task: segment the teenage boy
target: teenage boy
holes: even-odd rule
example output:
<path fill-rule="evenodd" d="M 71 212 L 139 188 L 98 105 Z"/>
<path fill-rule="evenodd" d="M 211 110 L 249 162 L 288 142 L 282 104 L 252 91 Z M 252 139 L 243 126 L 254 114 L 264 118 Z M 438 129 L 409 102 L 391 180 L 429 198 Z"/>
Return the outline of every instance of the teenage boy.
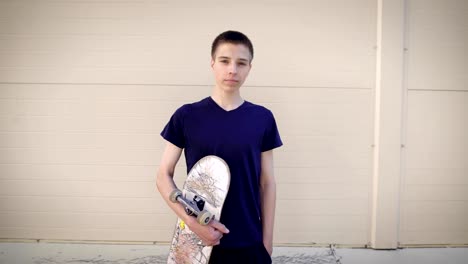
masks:
<path fill-rule="evenodd" d="M 241 96 L 240 89 L 249 74 L 254 53 L 251 41 L 242 33 L 235 31 L 226 31 L 217 36 L 212 44 L 211 55 L 211 67 L 214 74 L 215 83 L 211 96 L 195 103 L 183 105 L 173 115 L 161 133 L 162 137 L 167 141 L 157 177 L 157 187 L 163 198 L 177 215 L 202 239 L 205 244 L 214 246 L 210 260 L 210 264 L 219 263 L 253 263 L 258 264 L 271 262 L 273 232 L 276 196 L 276 185 L 273 172 L 273 150 L 282 144 L 274 117 L 271 111 L 263 107 L 244 100 Z M 177 188 L 173 180 L 175 167 L 181 155 L 184 149 L 188 172 L 197 161 L 206 155 L 215 155 L 225 160 L 230 169 L 231 177 L 230 187 L 222 211 L 220 222 L 214 220 L 207 226 L 199 225 L 195 218 L 186 214 L 181 204 L 169 202 L 169 193 Z"/>

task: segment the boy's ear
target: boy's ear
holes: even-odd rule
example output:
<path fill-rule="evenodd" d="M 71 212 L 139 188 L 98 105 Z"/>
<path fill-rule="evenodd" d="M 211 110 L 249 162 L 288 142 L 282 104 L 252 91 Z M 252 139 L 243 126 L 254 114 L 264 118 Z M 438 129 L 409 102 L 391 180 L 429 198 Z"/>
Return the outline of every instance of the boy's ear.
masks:
<path fill-rule="evenodd" d="M 213 66 L 215 62 L 212 57 L 210 60 L 210 65 L 213 69 Z"/>

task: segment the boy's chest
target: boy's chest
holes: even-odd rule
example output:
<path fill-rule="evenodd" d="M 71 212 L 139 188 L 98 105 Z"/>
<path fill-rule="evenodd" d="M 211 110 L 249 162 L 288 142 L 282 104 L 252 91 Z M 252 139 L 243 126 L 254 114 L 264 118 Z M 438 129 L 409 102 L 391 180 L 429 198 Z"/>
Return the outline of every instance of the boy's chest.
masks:
<path fill-rule="evenodd" d="M 251 117 L 245 117 L 241 119 L 228 116 L 215 116 L 203 118 L 204 117 L 193 118 L 189 120 L 186 120 L 185 134 L 187 146 L 192 148 L 203 149 L 209 152 L 220 150 L 227 151 L 239 154 L 245 151 L 250 151 L 253 149 L 260 149 L 264 133 L 264 129 L 259 121 Z"/>

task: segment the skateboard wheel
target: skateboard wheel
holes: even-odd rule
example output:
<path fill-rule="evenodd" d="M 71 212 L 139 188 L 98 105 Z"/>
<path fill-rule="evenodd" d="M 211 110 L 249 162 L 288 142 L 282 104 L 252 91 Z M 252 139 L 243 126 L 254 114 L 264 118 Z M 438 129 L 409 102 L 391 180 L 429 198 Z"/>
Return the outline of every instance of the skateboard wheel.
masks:
<path fill-rule="evenodd" d="M 200 213 L 197 217 L 197 219 L 198 223 L 202 225 L 206 225 L 210 222 L 212 218 L 212 214 L 210 212 L 203 210 L 205 211 L 200 212 Z"/>
<path fill-rule="evenodd" d="M 180 190 L 176 189 L 177 190 L 173 190 L 170 195 L 169 197 L 171 202 L 176 203 L 177 201 L 177 197 L 182 196 L 182 192 Z"/>

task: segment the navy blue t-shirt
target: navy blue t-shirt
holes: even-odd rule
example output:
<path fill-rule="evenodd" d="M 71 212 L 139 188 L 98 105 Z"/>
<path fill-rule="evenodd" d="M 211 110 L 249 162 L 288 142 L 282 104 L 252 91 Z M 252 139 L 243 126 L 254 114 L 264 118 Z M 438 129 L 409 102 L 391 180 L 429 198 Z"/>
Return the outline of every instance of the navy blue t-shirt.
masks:
<path fill-rule="evenodd" d="M 261 164 L 261 153 L 278 147 L 282 144 L 274 117 L 271 111 L 263 107 L 246 101 L 236 109 L 227 111 L 220 107 L 210 96 L 198 102 L 184 105 L 175 112 L 161 133 L 163 138 L 184 150 L 187 166 L 187 174 L 198 160 L 208 155 L 215 155 L 225 160 L 229 167 L 231 175 L 231 182 L 222 212 L 220 220 L 231 232 L 223 236 L 219 247 L 237 247 L 248 246 L 263 241 L 262 234 L 260 198 L 259 191 Z"/>

